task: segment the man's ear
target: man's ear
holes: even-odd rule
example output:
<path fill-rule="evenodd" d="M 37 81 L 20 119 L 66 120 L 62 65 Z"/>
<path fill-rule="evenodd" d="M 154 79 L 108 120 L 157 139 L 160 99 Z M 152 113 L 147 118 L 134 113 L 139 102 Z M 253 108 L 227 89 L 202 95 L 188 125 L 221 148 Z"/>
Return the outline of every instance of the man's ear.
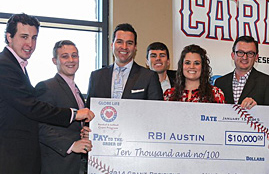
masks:
<path fill-rule="evenodd" d="M 255 58 L 255 62 L 257 62 L 259 57 L 259 54 L 256 54 Z"/>
<path fill-rule="evenodd" d="M 149 59 L 146 58 L 145 65 L 146 63 L 146 68 L 150 69 L 150 64 Z"/>
<path fill-rule="evenodd" d="M 147 67 L 149 67 L 149 63 L 147 58 L 146 57 L 146 62 L 145 62 Z"/>
<path fill-rule="evenodd" d="M 170 64 L 170 59 L 167 59 L 168 68 L 169 70 Z"/>
<path fill-rule="evenodd" d="M 11 43 L 12 42 L 11 38 L 12 40 L 11 35 L 10 33 L 6 33 L 6 37 L 8 41 L 8 43 Z"/>
<path fill-rule="evenodd" d="M 231 58 L 234 60 L 235 53 L 233 51 L 231 54 Z"/>
<path fill-rule="evenodd" d="M 56 65 L 57 65 L 57 59 L 56 58 L 52 58 L 52 62 Z"/>

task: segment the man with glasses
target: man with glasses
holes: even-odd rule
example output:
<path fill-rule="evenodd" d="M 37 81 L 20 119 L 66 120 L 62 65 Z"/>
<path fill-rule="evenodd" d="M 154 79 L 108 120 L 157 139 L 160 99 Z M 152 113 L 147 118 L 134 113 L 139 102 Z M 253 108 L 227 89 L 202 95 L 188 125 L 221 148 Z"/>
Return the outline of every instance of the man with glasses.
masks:
<path fill-rule="evenodd" d="M 232 72 L 217 79 L 214 85 L 218 87 L 223 91 L 225 95 L 226 102 L 231 104 L 235 103 L 236 104 L 241 104 L 242 108 L 250 109 L 254 106 L 258 104 L 259 105 L 269 105 L 269 76 L 263 73 L 258 71 L 253 67 L 259 56 L 258 53 L 258 42 L 254 40 L 254 38 L 250 36 L 241 36 L 235 41 L 232 50 L 231 56 L 234 61 L 235 65 L 235 70 Z"/>

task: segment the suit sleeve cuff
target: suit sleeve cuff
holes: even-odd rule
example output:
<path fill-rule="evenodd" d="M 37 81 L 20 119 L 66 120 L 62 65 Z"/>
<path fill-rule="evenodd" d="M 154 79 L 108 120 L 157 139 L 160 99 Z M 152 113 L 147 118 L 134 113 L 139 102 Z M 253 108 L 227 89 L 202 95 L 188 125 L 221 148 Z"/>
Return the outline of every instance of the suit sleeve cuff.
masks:
<path fill-rule="evenodd" d="M 72 153 L 72 149 L 74 145 L 75 141 L 68 150 L 67 153 L 68 155 Z"/>

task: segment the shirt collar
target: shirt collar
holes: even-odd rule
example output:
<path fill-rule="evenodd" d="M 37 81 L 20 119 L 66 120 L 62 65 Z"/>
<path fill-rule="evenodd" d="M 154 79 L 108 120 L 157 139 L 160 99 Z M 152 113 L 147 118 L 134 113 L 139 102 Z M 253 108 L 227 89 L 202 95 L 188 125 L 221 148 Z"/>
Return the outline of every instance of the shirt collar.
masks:
<path fill-rule="evenodd" d="M 251 68 L 245 75 L 240 77 L 239 80 L 237 80 L 236 75 L 235 69 L 233 75 L 233 80 L 236 81 L 244 80 L 245 82 L 247 80 L 252 70 Z"/>
<path fill-rule="evenodd" d="M 133 62 L 133 58 L 128 64 L 124 66 L 124 67 L 128 68 L 126 69 L 127 71 L 131 69 L 132 66 L 134 61 Z M 114 65 L 113 71 L 117 68 L 119 67 L 115 62 Z"/>
<path fill-rule="evenodd" d="M 58 73 L 65 81 L 71 88 L 75 87 L 75 83 L 74 80 L 71 79 L 65 75 L 60 73 Z"/>
<path fill-rule="evenodd" d="M 19 63 L 22 68 L 26 67 L 28 63 L 28 61 L 23 59 L 19 57 L 13 49 L 7 45 L 6 47 L 14 56 Z"/>
<path fill-rule="evenodd" d="M 170 83 L 169 77 L 168 76 L 166 72 L 166 79 L 165 77 L 164 81 L 168 81 Z"/>

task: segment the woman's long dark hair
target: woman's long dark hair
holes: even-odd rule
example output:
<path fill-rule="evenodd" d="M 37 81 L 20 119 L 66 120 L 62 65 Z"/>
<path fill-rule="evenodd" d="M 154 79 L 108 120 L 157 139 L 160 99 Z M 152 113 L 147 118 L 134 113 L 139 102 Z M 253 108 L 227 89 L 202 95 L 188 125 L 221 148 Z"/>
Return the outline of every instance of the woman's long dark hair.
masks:
<path fill-rule="evenodd" d="M 177 101 L 179 101 L 182 97 L 185 87 L 185 77 L 183 74 L 183 64 L 185 57 L 187 53 L 195 53 L 199 54 L 201 58 L 202 66 L 200 80 L 199 91 L 199 95 L 200 97 L 199 102 L 207 101 L 208 102 L 215 102 L 214 95 L 213 97 L 212 91 L 212 87 L 210 83 L 210 79 L 212 71 L 212 69 L 209 65 L 210 61 L 206 54 L 207 54 L 206 50 L 197 45 L 191 44 L 193 45 L 186 46 L 181 53 L 180 59 L 178 62 L 178 67 L 176 75 L 175 86 L 175 90 L 172 96 L 172 100 Z"/>

